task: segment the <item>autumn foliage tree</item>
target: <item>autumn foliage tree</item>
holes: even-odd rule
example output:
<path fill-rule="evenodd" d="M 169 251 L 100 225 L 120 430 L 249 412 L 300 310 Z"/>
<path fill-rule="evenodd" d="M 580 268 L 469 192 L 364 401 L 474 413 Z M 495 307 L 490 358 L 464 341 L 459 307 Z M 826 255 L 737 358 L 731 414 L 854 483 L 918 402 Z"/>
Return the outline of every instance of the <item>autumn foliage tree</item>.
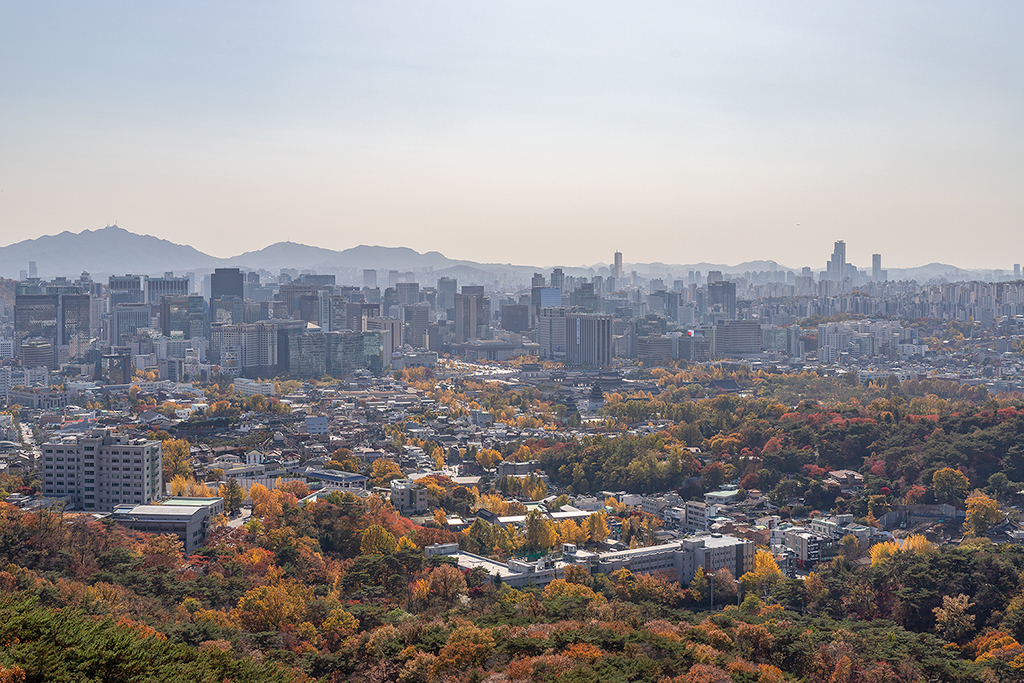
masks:
<path fill-rule="evenodd" d="M 190 454 L 189 442 L 182 439 L 167 439 L 162 442 L 162 458 L 164 474 L 164 481 L 169 482 L 176 477 L 191 477 L 193 473 L 193 464 Z"/>

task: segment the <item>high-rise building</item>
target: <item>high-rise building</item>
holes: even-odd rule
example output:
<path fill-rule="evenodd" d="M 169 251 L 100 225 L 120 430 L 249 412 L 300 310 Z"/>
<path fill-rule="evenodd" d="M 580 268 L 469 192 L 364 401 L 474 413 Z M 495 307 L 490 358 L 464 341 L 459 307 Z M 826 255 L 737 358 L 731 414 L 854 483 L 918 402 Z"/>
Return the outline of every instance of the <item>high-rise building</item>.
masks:
<path fill-rule="evenodd" d="M 707 285 L 708 295 L 708 308 L 713 313 L 719 312 L 723 314 L 726 319 L 735 319 L 737 315 L 736 284 L 734 282 L 722 280 L 723 281 L 711 282 Z"/>
<path fill-rule="evenodd" d="M 881 254 L 872 254 L 872 280 L 876 281 L 880 281 L 882 279 Z"/>
<path fill-rule="evenodd" d="M 562 303 L 561 298 L 561 290 L 557 287 L 545 287 L 540 289 L 539 294 L 539 304 L 541 308 L 556 307 L 560 307 Z"/>
<path fill-rule="evenodd" d="M 236 268 L 216 268 L 211 277 L 211 299 L 232 296 L 236 297 L 240 299 L 244 298 L 244 277 L 240 269 Z"/>
<path fill-rule="evenodd" d="M 446 277 L 440 277 L 437 282 L 437 309 L 447 315 L 447 311 L 453 309 L 455 304 L 455 296 L 457 293 L 457 279 Z"/>
<path fill-rule="evenodd" d="M 587 368 L 602 368 L 611 365 L 613 351 L 612 341 L 613 331 L 613 316 L 576 313 L 570 313 L 567 317 L 567 342 L 566 361 L 569 366 Z"/>
<path fill-rule="evenodd" d="M 834 251 L 828 265 L 828 279 L 837 282 L 842 282 L 846 276 L 846 246 L 844 241 L 840 240 L 834 243 Z"/>
<path fill-rule="evenodd" d="M 207 304 L 201 295 L 192 294 L 185 296 L 165 296 L 160 305 L 160 319 L 161 331 L 164 336 L 170 337 L 177 332 L 187 339 L 207 338 Z"/>
<path fill-rule="evenodd" d="M 370 317 L 366 319 L 366 331 L 375 331 L 380 334 L 384 366 L 390 366 L 392 354 L 403 345 L 402 332 L 403 325 L 402 320 L 395 318 Z"/>
<path fill-rule="evenodd" d="M 108 293 L 111 307 L 124 303 L 140 303 L 144 301 L 143 282 L 143 277 L 139 275 L 128 274 L 121 276 L 110 276 L 108 283 Z"/>
<path fill-rule="evenodd" d="M 1019 264 L 1014 264 L 1014 279 L 1020 280 L 1021 276 L 1021 264 L 1017 263 Z"/>
<path fill-rule="evenodd" d="M 430 312 L 429 305 L 425 303 L 402 306 L 404 325 L 404 342 L 415 348 L 421 348 L 425 346 L 425 338 L 427 327 L 430 321 Z"/>
<path fill-rule="evenodd" d="M 174 277 L 172 273 L 165 273 L 164 277 L 160 278 L 149 278 L 146 282 L 146 302 L 153 306 L 159 306 L 164 296 L 186 296 L 190 293 L 191 289 L 190 283 L 188 277 Z"/>
<path fill-rule="evenodd" d="M 278 345 L 278 325 L 273 322 L 266 321 L 257 323 L 225 324 L 215 324 L 211 326 L 210 339 L 210 357 L 218 362 L 224 370 L 249 377 L 273 376 L 279 362 Z"/>
<path fill-rule="evenodd" d="M 463 343 L 471 339 L 477 339 L 486 338 L 489 325 L 490 314 L 489 301 L 484 296 L 482 286 L 463 286 L 461 294 L 457 294 L 454 301 L 455 317 L 455 332 L 453 342 L 458 343 Z"/>
<path fill-rule="evenodd" d="M 550 286 L 564 291 L 564 274 L 562 268 L 555 268 L 552 272 L 550 280 Z"/>
<path fill-rule="evenodd" d="M 404 306 L 411 305 L 419 303 L 419 283 L 413 282 L 400 282 L 395 285 L 398 304 Z"/>
<path fill-rule="evenodd" d="M 71 496 L 74 508 L 89 511 L 112 511 L 117 504 L 148 504 L 161 497 L 163 488 L 162 469 L 162 446 L 160 441 L 134 438 L 105 429 L 95 429 L 87 434 L 57 438 L 44 444 L 42 448 L 43 493 L 54 496 Z"/>
<path fill-rule="evenodd" d="M 514 304 L 506 304 L 501 307 L 501 327 L 507 331 L 515 333 L 521 333 L 529 329 L 530 315 L 530 309 L 528 305 Z"/>
<path fill-rule="evenodd" d="M 373 288 L 377 287 L 377 271 L 374 269 L 363 269 L 363 286 L 366 288 Z"/>
<path fill-rule="evenodd" d="M 56 360 L 54 344 L 49 339 L 39 338 L 31 338 L 22 342 L 19 351 L 20 359 L 23 367 L 32 368 L 45 367 L 51 369 L 56 369 Z"/>
<path fill-rule="evenodd" d="M 548 307 L 540 309 L 537 320 L 536 336 L 540 349 L 541 358 L 547 360 L 564 361 L 566 356 L 567 325 L 568 309 L 560 307 Z"/>
<path fill-rule="evenodd" d="M 14 324 L 15 340 L 19 356 L 22 357 L 25 340 L 33 339 L 48 343 L 51 355 L 53 355 L 58 339 L 59 318 L 58 314 L 59 304 L 59 296 L 54 294 L 17 294 L 15 299 L 14 316 Z M 56 356 L 44 364 L 47 367 L 56 367 Z"/>
<path fill-rule="evenodd" d="M 339 327 L 334 330 L 343 329 L 360 332 L 368 330 L 366 322 L 369 318 L 380 316 L 381 310 L 381 305 L 377 303 L 358 302 L 360 303 L 348 303 L 345 307 L 346 315 L 344 328 Z"/>
<path fill-rule="evenodd" d="M 87 340 L 92 337 L 91 314 L 91 297 L 87 294 L 62 294 L 59 298 L 60 337 L 57 343 L 66 347 L 71 344 L 73 340 Z"/>
<path fill-rule="evenodd" d="M 111 345 L 121 345 L 125 340 L 134 337 L 140 329 L 151 327 L 151 307 L 147 304 L 137 303 L 135 304 L 123 304 L 115 306 L 112 312 L 111 326 L 109 332 L 109 341 Z"/>
<path fill-rule="evenodd" d="M 617 250 L 614 254 L 614 265 L 612 271 L 612 275 L 617 282 L 621 281 L 623 273 L 623 266 L 622 253 Z"/>
<path fill-rule="evenodd" d="M 351 330 L 326 334 L 327 342 L 327 372 L 333 377 L 342 377 L 364 370 L 377 373 L 382 369 L 382 345 L 380 332 L 376 331 L 355 332 Z"/>
<path fill-rule="evenodd" d="M 753 320 L 722 320 L 717 323 L 715 327 L 714 348 L 716 357 L 733 357 L 759 353 L 762 349 L 762 335 L 760 322 Z"/>

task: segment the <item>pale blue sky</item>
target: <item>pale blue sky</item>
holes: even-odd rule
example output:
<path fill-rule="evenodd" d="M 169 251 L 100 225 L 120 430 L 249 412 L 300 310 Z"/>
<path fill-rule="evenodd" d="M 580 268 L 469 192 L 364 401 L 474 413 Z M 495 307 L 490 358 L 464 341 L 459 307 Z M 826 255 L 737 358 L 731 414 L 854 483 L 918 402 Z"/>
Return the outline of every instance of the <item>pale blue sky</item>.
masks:
<path fill-rule="evenodd" d="M 1024 2 L 882 2 L 548 3 L 446 2 L 168 2 L 0 3 L 0 242 L 118 224 L 226 256 L 287 239 L 338 249 L 365 243 L 435 249 L 455 258 L 541 264 L 606 262 L 617 248 L 631 261 L 732 262 L 765 257 L 793 266 L 822 267 L 835 239 L 846 239 L 850 261 L 866 266 L 875 250 L 893 267 L 944 261 L 967 267 L 1009 268 L 1024 257 Z"/>

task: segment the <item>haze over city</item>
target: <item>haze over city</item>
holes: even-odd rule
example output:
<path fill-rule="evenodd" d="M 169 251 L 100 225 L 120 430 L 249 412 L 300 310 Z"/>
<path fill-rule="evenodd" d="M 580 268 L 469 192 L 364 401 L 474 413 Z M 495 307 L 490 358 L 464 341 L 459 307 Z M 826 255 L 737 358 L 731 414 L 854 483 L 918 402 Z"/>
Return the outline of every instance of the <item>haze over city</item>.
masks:
<path fill-rule="evenodd" d="M 337 250 L 368 243 L 440 251 L 451 258 L 541 265 L 606 263 L 612 249 L 625 249 L 632 261 L 737 263 L 758 258 L 819 268 L 835 239 L 847 239 L 850 261 L 864 265 L 879 251 L 893 268 L 939 261 L 965 268 L 1009 268 L 1024 248 L 1020 219 L 1024 207 L 1022 45 L 1017 35 L 1024 11 L 1019 3 L 734 3 L 710 5 L 577 3 L 545 4 L 232 4 L 6 4 L 0 11 L 1 92 L 0 243 L 115 224 L 226 257 L 287 239 Z"/>

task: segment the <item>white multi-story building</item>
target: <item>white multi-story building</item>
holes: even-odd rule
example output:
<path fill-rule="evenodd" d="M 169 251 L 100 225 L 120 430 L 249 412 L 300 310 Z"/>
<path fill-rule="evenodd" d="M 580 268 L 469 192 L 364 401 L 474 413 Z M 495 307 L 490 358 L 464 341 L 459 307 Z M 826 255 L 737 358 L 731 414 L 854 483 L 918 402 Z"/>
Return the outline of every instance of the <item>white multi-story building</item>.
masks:
<path fill-rule="evenodd" d="M 242 378 L 236 378 L 233 382 L 235 393 L 244 396 L 249 397 L 254 395 L 275 396 L 275 382 L 258 382 L 254 380 Z"/>
<path fill-rule="evenodd" d="M 428 510 L 428 493 L 426 487 L 407 479 L 391 480 L 390 487 L 390 499 L 394 507 L 403 514 L 422 514 Z"/>
<path fill-rule="evenodd" d="M 307 433 L 311 435 L 318 436 L 327 435 L 329 432 L 329 420 L 327 416 L 321 415 L 310 415 L 305 418 L 305 428 Z"/>
<path fill-rule="evenodd" d="M 74 508 L 89 511 L 112 511 L 115 506 L 125 504 L 149 504 L 162 496 L 162 442 L 143 439 L 132 439 L 125 435 L 117 434 L 108 429 L 95 429 L 87 434 L 62 438 L 43 444 L 42 470 L 44 493 L 53 496 L 68 496 L 72 498 Z"/>
<path fill-rule="evenodd" d="M 708 527 L 708 504 L 696 501 L 687 501 L 684 506 L 685 510 L 685 531 L 688 533 L 697 533 L 706 531 Z"/>
<path fill-rule="evenodd" d="M 754 569 L 755 545 L 749 540 L 721 534 L 704 534 L 661 545 L 604 553 L 588 560 L 592 572 L 609 574 L 620 569 L 627 569 L 635 574 L 663 574 L 685 584 L 693 580 L 698 568 L 702 568 L 707 574 L 726 567 L 736 578 Z"/>

